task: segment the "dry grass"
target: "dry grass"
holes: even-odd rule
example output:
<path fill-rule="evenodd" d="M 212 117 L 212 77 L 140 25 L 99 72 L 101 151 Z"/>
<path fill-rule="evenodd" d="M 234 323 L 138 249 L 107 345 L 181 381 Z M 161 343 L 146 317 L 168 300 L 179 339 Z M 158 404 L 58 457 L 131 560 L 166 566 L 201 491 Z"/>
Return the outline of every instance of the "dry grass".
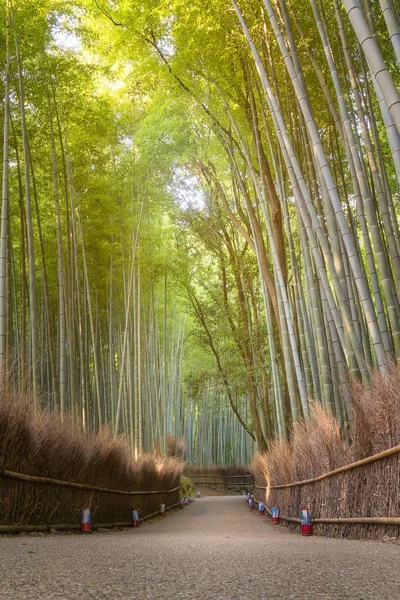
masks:
<path fill-rule="evenodd" d="M 167 439 L 167 452 L 168 456 L 175 457 L 184 460 L 187 448 L 186 443 L 186 439 L 183 437 L 176 437 L 168 434 Z"/>
<path fill-rule="evenodd" d="M 88 437 L 76 429 L 70 421 L 66 420 L 62 423 L 57 415 L 50 415 L 42 412 L 34 413 L 29 398 L 7 397 L 0 390 L 0 469 L 114 489 L 133 491 L 156 490 L 167 490 L 178 486 L 184 463 L 177 458 L 162 459 L 156 454 L 143 455 L 137 462 L 132 460 L 130 449 L 123 437 L 113 438 L 109 430 L 105 428 L 98 434 Z M 55 485 L 24 482 L 0 477 L 0 524 L 70 524 L 78 522 L 80 510 L 85 507 L 91 508 L 94 521 L 98 523 L 129 521 L 132 509 L 137 509 L 144 516 L 158 510 L 160 503 L 172 504 L 178 501 L 179 493 L 132 497 L 102 492 L 95 492 L 64 488 Z"/>
<path fill-rule="evenodd" d="M 298 425 L 294 428 L 290 442 L 276 442 L 266 455 L 255 454 L 251 467 L 259 486 L 278 485 L 311 478 L 400 444 L 400 371 L 393 366 L 389 375 L 374 374 L 368 390 L 358 382 L 352 382 L 353 416 L 351 427 L 351 445 L 342 440 L 336 420 L 325 414 L 318 404 L 312 406 L 312 418 L 310 422 Z M 279 506 L 282 514 L 298 518 L 301 505 L 309 505 L 314 518 L 400 516 L 400 456 L 391 457 L 313 484 L 281 490 L 271 490 L 265 500 L 269 508 Z M 397 536 L 399 532 L 396 527 L 363 526 L 357 525 L 335 526 L 317 525 L 315 531 L 327 535 L 363 538 L 379 538 L 384 535 Z"/>

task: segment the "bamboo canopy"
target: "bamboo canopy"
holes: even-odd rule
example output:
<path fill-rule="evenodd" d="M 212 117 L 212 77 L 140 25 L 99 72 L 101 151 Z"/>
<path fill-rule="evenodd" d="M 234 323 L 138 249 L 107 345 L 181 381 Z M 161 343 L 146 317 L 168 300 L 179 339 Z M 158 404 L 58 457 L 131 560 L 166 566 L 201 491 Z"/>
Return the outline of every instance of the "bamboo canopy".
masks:
<path fill-rule="evenodd" d="M 254 449 L 267 450 L 273 440 L 287 440 L 298 423 L 309 420 L 313 400 L 336 418 L 343 438 L 351 442 L 353 416 L 351 378 L 368 386 L 374 369 L 384 375 L 400 361 L 400 71 L 400 17 L 398 0 L 220 0 L 209 3 L 148 0 L 143 6 L 130 1 L 74 0 L 67 5 L 50 0 L 22 1 L 15 6 L 7 0 L 1 7 L 2 181 L 0 244 L 0 376 L 6 391 L 28 396 L 36 410 L 46 409 L 88 433 L 107 428 L 128 438 L 135 459 L 147 451 L 185 454 L 189 462 L 201 465 L 248 464 Z"/>

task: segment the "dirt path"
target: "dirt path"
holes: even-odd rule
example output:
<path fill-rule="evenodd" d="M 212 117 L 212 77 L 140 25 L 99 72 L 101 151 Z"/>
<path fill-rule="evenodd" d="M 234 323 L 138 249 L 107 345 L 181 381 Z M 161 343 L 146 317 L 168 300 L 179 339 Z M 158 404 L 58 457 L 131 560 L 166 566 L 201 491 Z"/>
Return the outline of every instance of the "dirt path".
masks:
<path fill-rule="evenodd" d="M 250 513 L 242 497 L 234 496 L 205 497 L 193 505 L 136 529 L 113 533 L 97 533 L 90 536 L 71 535 L 63 536 L 0 538 L 0 598 L 43 600 L 54 598 L 69 599 L 191 599 L 203 600 L 214 599 L 283 599 L 325 600 L 332 599 L 383 600 L 400 598 L 400 545 L 319 538 L 303 538 L 273 527 L 266 519 Z"/>

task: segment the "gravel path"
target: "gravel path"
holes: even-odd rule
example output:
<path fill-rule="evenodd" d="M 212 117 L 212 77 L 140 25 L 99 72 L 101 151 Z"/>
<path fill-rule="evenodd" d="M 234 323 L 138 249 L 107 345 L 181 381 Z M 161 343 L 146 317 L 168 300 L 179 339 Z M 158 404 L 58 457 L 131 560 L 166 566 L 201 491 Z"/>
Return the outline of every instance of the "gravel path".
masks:
<path fill-rule="evenodd" d="M 205 497 L 183 510 L 174 511 L 165 518 L 144 524 L 138 529 L 87 535 L 50 535 L 43 537 L 27 536 L 0 538 L 0 598 L 14 599 L 45 600 L 54 598 L 69 599 L 190 599 L 205 600 L 290 599 L 319 600 L 336 599 L 379 600 L 400 598 L 400 545 L 387 543 L 363 542 L 312 537 L 304 538 L 275 527 L 257 514 L 251 514 L 243 498 L 236 496 Z"/>

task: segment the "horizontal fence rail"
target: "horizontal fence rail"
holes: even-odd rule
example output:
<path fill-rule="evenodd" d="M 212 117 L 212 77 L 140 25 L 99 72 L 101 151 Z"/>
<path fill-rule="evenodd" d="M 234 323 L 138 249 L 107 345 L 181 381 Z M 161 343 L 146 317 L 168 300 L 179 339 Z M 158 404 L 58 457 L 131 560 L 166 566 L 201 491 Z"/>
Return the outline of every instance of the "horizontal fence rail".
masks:
<path fill-rule="evenodd" d="M 322 524 L 356 524 L 379 525 L 400 525 L 400 517 L 345 517 L 341 518 L 312 518 L 312 523 L 315 524 L 321 523 Z M 301 519 L 283 515 L 279 515 L 279 519 L 289 522 L 297 523 L 301 524 Z M 263 503 L 266 510 L 272 518 L 272 513 L 268 507 Z M 256 503 L 260 505 L 260 501 L 255 498 Z"/>
<path fill-rule="evenodd" d="M 243 482 L 238 482 L 230 483 L 226 481 L 198 481 L 200 482 L 193 481 L 194 485 L 211 485 L 222 484 L 230 486 L 244 486 L 249 485 L 253 486 L 254 484 L 255 483 Z"/>
<path fill-rule="evenodd" d="M 237 486 L 239 487 L 254 486 L 254 475 L 250 473 L 243 474 L 239 475 L 226 475 L 219 473 L 214 474 L 210 473 L 200 474 L 185 474 L 185 476 L 192 478 L 194 485 L 223 485 L 229 487 Z M 204 482 L 204 477 L 206 479 Z"/>
<path fill-rule="evenodd" d="M 389 457 L 400 453 L 400 444 L 390 449 L 381 452 L 369 457 L 362 459 L 320 475 L 314 478 L 283 484 L 272 486 L 261 486 L 255 485 L 258 489 L 271 490 L 281 489 L 306 485 L 318 482 L 341 473 L 355 469 L 360 467 Z"/>
<path fill-rule="evenodd" d="M 242 479 L 248 477 L 254 479 L 254 475 L 250 473 L 249 474 L 237 475 L 230 475 L 216 474 L 215 477 L 221 477 L 231 479 L 236 478 L 240 478 Z M 213 477 L 213 475 L 211 474 L 185 474 L 184 472 L 184 475 L 190 478 L 207 477 Z"/>
<path fill-rule="evenodd" d="M 0 469 L 0 477 L 34 483 L 41 483 L 89 491 L 93 491 L 116 494 L 129 496 L 140 495 L 145 495 L 168 494 L 179 490 L 179 486 L 176 487 L 169 490 L 135 491 L 113 489 L 90 485 L 64 481 L 45 477 L 28 475 L 11 471 Z"/>

